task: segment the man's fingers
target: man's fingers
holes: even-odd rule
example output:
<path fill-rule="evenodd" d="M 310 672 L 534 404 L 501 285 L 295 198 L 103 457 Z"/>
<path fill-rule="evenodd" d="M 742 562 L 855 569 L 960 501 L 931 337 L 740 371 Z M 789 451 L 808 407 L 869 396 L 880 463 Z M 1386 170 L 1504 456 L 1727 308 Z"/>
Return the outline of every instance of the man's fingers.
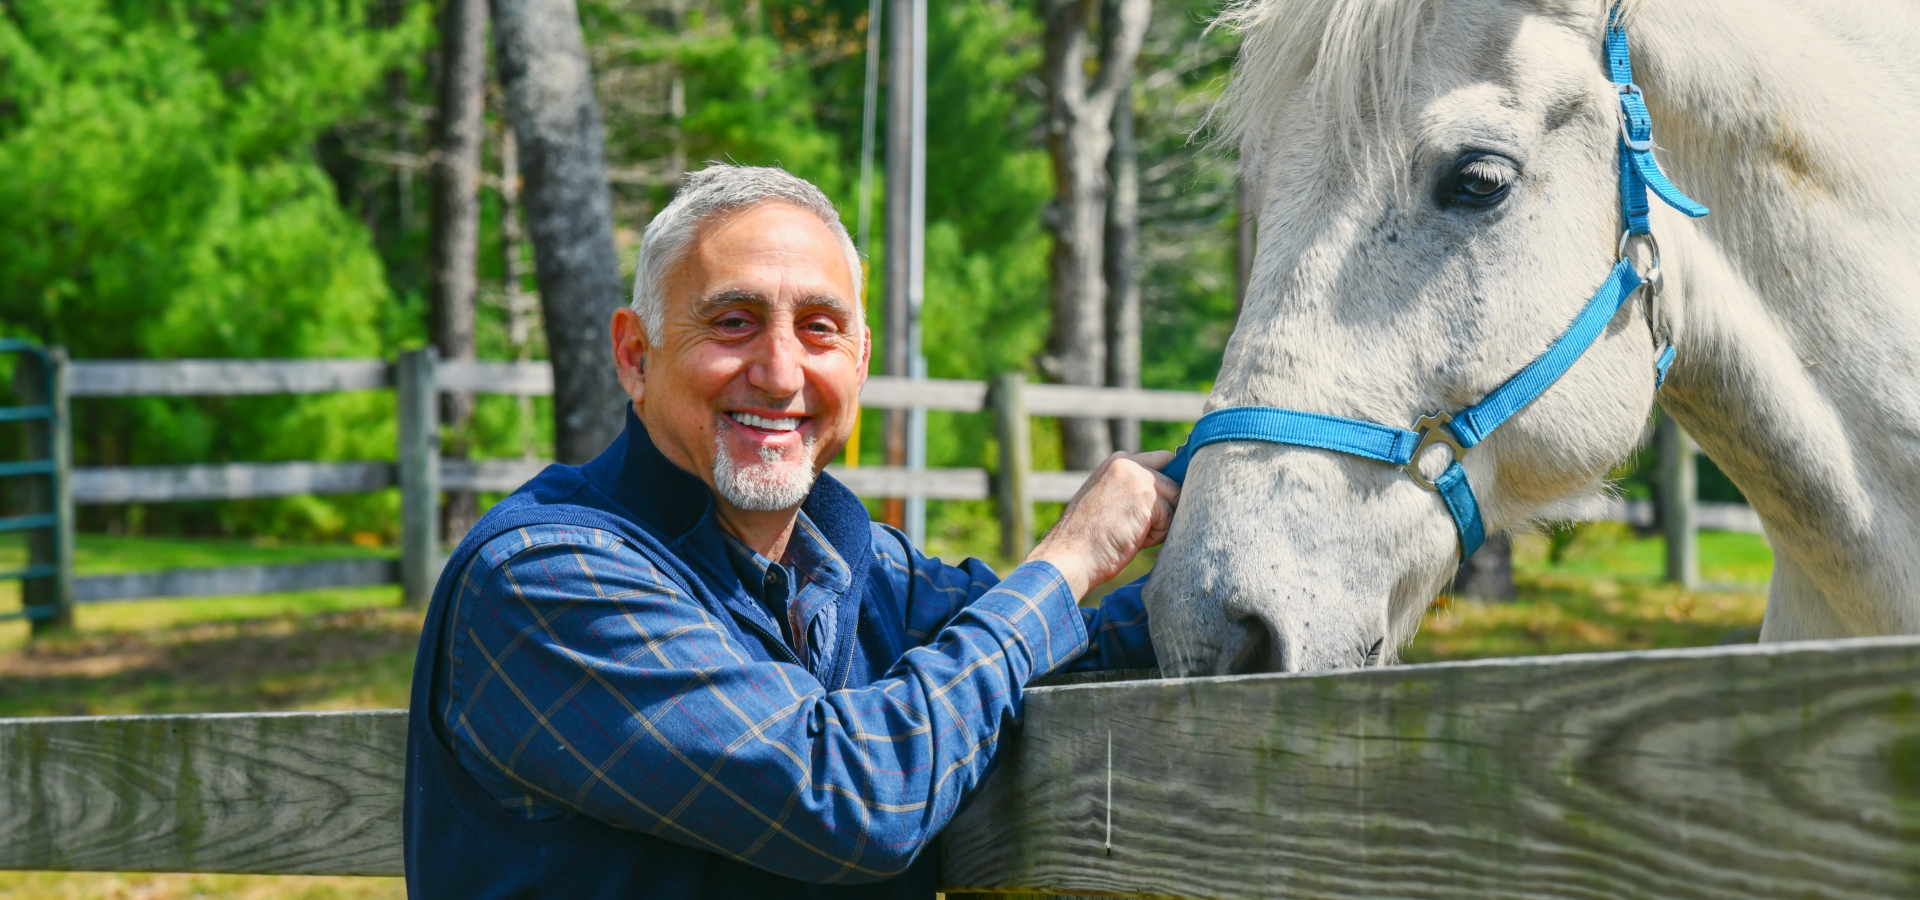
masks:
<path fill-rule="evenodd" d="M 1174 458 L 1175 454 L 1171 451 L 1161 450 L 1130 454 L 1131 460 L 1155 472 L 1163 470 Z"/>

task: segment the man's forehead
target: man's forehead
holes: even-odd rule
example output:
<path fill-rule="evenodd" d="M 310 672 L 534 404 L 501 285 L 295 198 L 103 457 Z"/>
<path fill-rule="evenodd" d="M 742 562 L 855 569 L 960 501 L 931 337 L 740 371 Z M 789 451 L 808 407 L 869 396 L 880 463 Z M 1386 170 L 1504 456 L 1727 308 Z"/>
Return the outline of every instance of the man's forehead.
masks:
<path fill-rule="evenodd" d="M 848 270 L 849 261 L 837 235 L 811 211 L 775 199 L 719 215 L 699 225 L 689 246 L 678 267 L 682 288 L 691 288 L 696 297 L 709 298 L 728 290 L 787 293 L 851 295 L 854 274 Z"/>

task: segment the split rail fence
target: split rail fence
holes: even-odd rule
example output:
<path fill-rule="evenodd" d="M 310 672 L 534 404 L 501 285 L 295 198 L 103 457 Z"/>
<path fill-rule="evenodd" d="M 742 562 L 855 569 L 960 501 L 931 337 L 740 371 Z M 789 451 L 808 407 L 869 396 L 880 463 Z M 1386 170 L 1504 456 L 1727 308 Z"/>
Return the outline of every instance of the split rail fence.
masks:
<path fill-rule="evenodd" d="M 1320 675 L 1128 681 L 1030 688 L 1021 725 L 989 780 L 944 833 L 938 848 L 946 891 L 1154 897 L 1427 898 L 1565 898 L 1880 900 L 1920 895 L 1920 639 L 1908 637 L 1443 663 Z M 0 869 L 401 875 L 405 710 L 0 720 Z"/>
<path fill-rule="evenodd" d="M 439 507 L 443 490 L 511 492 L 546 464 L 521 460 L 442 458 L 439 452 L 438 397 L 447 392 L 541 396 L 553 393 L 552 370 L 547 362 L 442 361 L 426 350 L 403 354 L 398 363 L 362 359 L 69 361 L 58 347 L 42 352 L 44 373 L 16 380 L 16 390 L 33 409 L 51 410 L 35 445 L 47 460 L 0 464 L 0 474 L 45 479 L 39 510 L 18 520 L 0 518 L 0 528 L 44 526 L 53 537 L 33 542 L 27 568 L 0 576 L 23 581 L 23 610 L 0 618 L 29 618 L 37 631 L 70 622 L 72 604 L 158 598 L 257 594 L 399 583 L 410 603 L 429 597 L 443 559 Z M 74 468 L 67 408 L 73 398 L 297 394 L 391 389 L 398 393 L 398 461 L 289 461 Z M 75 577 L 71 570 L 75 505 L 223 500 L 368 492 L 396 487 L 401 491 L 402 533 L 400 558 L 185 569 Z M 1191 422 L 1204 412 L 1206 393 L 1029 384 L 1016 372 L 989 382 L 872 377 L 861 394 L 863 408 L 993 413 L 1001 449 L 1000 473 L 978 468 L 829 467 L 829 472 L 862 496 L 997 501 L 1005 556 L 1022 554 L 1034 541 L 1033 503 L 1069 500 L 1089 473 L 1033 470 L 1029 424 L 1032 416 L 1111 418 Z M 1691 560 L 1695 528 L 1759 531 L 1758 518 L 1742 504 L 1686 504 L 1666 513 L 1670 544 Z M 1649 505 L 1615 500 L 1561 509 L 1561 518 L 1652 521 Z M 1691 499 L 1692 452 L 1678 452 L 1663 479 L 1685 478 L 1686 489 L 1667 493 Z"/>

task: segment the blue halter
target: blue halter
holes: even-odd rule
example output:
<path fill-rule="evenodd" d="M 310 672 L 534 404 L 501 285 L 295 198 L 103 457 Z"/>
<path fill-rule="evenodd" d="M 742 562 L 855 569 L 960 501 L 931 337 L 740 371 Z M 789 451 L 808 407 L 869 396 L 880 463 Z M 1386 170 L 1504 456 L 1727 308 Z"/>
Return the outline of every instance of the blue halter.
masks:
<path fill-rule="evenodd" d="M 1401 467 L 1418 486 L 1438 494 L 1455 521 L 1465 559 L 1484 541 L 1484 524 L 1461 457 L 1553 385 L 1584 354 L 1628 300 L 1644 287 L 1647 291 L 1647 315 L 1657 349 L 1656 390 L 1663 384 L 1675 351 L 1656 310 L 1661 286 L 1658 250 L 1649 230 L 1647 189 L 1687 217 L 1705 217 L 1709 210 L 1680 192 L 1660 169 L 1654 156 L 1650 117 L 1640 87 L 1633 82 L 1625 29 L 1610 15 L 1606 39 L 1608 68 L 1620 102 L 1619 184 L 1624 226 L 1616 265 L 1566 331 L 1546 351 L 1479 402 L 1455 414 L 1440 412 L 1419 418 L 1412 431 L 1366 421 L 1270 407 L 1230 407 L 1204 414 L 1163 472 L 1176 481 L 1183 481 L 1194 453 L 1203 446 L 1228 441 L 1256 441 L 1336 451 Z M 1429 482 L 1415 463 L 1434 442 L 1451 446 L 1453 459 L 1440 477 Z M 1643 277 L 1630 261 L 1630 244 L 1642 242 L 1650 254 L 1651 270 Z"/>

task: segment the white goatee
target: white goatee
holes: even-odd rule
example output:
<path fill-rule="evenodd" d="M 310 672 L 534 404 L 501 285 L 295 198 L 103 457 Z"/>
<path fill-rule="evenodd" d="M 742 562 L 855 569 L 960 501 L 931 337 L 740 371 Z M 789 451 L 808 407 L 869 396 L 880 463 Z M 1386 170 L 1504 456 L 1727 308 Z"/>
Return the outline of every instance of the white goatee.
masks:
<path fill-rule="evenodd" d="M 761 461 L 744 467 L 737 465 L 730 454 L 725 437 L 726 428 L 740 427 L 723 416 L 719 418 L 715 438 L 717 454 L 713 468 L 714 482 L 721 496 L 732 505 L 745 511 L 768 512 L 795 508 L 803 503 L 811 491 L 816 475 L 813 464 L 814 437 L 806 437 L 802 448 L 792 454 L 773 447 L 761 447 L 759 453 Z"/>

